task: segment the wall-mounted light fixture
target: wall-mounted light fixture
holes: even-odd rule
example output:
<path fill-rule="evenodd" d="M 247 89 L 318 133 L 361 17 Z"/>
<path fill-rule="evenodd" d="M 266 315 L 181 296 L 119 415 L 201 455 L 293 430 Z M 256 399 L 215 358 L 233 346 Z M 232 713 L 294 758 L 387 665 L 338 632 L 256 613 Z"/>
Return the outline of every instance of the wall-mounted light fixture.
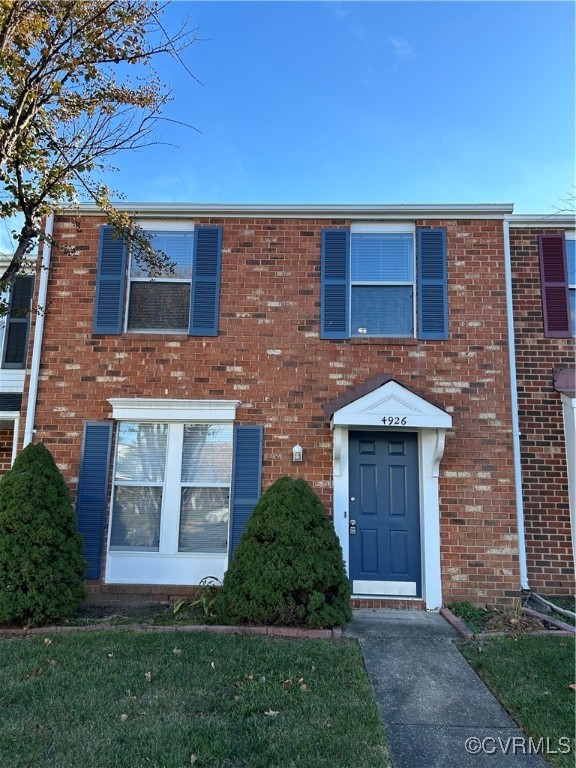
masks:
<path fill-rule="evenodd" d="M 301 462 L 302 460 L 303 454 L 303 450 L 302 446 L 298 443 L 293 447 L 292 452 L 292 457 L 294 462 Z"/>

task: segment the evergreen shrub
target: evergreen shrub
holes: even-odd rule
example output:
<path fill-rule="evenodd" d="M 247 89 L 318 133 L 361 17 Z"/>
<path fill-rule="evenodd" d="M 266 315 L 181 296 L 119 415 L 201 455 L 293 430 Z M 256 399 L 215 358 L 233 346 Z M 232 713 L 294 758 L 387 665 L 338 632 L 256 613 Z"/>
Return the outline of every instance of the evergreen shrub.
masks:
<path fill-rule="evenodd" d="M 225 576 L 216 604 L 218 620 L 234 623 L 316 627 L 330 627 L 343 624 L 351 619 L 349 582 L 346 575 L 340 543 L 332 525 L 326 516 L 322 503 L 306 481 L 282 476 L 263 494 L 251 515 Z"/>
<path fill-rule="evenodd" d="M 82 556 L 82 538 L 77 529 L 75 513 L 66 484 L 50 452 L 43 444 L 29 444 L 17 457 L 13 466 L 0 481 L 0 624 L 39 625 L 64 618 L 74 613 L 85 596 L 84 575 L 86 564 Z"/>

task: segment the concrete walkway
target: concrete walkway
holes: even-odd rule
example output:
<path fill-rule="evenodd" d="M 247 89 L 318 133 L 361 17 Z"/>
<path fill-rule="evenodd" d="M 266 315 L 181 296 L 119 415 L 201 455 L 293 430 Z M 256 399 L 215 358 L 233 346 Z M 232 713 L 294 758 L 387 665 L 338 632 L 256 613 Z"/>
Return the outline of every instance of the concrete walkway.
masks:
<path fill-rule="evenodd" d="M 390 752 L 394 768 L 547 768 L 542 756 L 529 753 L 529 745 L 522 732 L 464 659 L 451 641 L 458 636 L 440 615 L 417 611 L 355 610 L 352 623 L 344 630 L 344 637 L 358 638 L 381 717 L 386 727 Z M 467 739 L 477 739 L 469 745 L 476 755 L 466 749 Z"/>

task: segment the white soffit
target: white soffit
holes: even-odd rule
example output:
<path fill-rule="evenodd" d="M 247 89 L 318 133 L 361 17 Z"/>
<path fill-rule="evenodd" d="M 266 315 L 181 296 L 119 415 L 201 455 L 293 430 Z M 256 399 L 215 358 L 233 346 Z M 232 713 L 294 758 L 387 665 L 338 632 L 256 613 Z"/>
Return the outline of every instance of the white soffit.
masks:
<path fill-rule="evenodd" d="M 333 414 L 332 422 L 334 426 L 350 426 L 400 428 L 442 428 L 446 429 L 452 427 L 452 417 L 446 412 L 394 381 L 390 381 L 372 392 L 343 407 Z"/>

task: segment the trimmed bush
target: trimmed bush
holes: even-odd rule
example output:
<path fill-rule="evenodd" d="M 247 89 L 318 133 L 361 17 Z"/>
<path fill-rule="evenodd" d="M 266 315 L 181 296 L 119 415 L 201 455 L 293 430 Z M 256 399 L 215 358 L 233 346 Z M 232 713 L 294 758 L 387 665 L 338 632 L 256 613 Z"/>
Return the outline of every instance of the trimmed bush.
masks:
<path fill-rule="evenodd" d="M 82 538 L 77 529 L 75 513 L 66 484 L 50 452 L 43 444 L 29 444 L 17 457 L 12 468 L 0 481 L 0 624 L 39 625 L 64 618 L 74 613 L 85 596 L 84 575 L 86 564 L 82 556 Z"/>
<path fill-rule="evenodd" d="M 251 515 L 225 576 L 216 605 L 219 620 L 237 623 L 316 627 L 330 627 L 346 623 L 351 618 L 349 581 L 346 575 L 340 543 L 319 499 L 305 480 L 282 477 L 263 494 Z"/>

